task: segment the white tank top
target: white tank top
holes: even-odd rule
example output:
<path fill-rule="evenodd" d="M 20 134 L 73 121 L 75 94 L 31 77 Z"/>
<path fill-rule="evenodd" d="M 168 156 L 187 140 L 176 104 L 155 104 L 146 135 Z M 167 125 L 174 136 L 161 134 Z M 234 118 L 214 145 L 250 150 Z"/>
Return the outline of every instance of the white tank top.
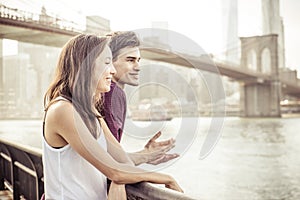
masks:
<path fill-rule="evenodd" d="M 107 200 L 107 180 L 105 176 L 98 170 L 75 151 L 69 144 L 61 148 L 56 149 L 50 146 L 43 136 L 43 159 L 44 181 L 45 197 L 46 199 L 63 200 Z M 100 136 L 97 141 L 101 147 L 107 151 L 107 147 L 105 137 L 101 127 Z"/>

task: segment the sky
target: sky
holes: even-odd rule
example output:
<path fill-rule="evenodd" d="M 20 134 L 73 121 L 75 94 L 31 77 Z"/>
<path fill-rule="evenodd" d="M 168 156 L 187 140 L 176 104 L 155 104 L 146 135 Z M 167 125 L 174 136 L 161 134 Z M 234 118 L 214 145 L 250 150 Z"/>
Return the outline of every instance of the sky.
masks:
<path fill-rule="evenodd" d="M 98 0 L 71 1 L 67 0 L 0 0 L 7 4 L 18 4 L 19 7 L 28 7 L 32 10 L 40 11 L 40 7 L 43 5 L 47 8 L 48 12 L 52 12 L 73 20 L 78 20 L 78 16 L 83 15 L 98 15 L 109 20 L 113 31 L 118 30 L 132 30 L 148 28 L 152 28 L 152 22 L 167 22 L 169 30 L 177 32 L 189 38 L 194 41 L 203 48 L 206 52 L 221 55 L 224 50 L 222 24 L 222 0 L 186 0 L 182 1 L 168 0 L 153 0 L 149 1 L 135 0 L 128 1 L 120 0 L 108 0 L 104 1 Z M 300 44 L 300 11 L 300 0 L 280 0 L 280 15 L 283 17 L 285 29 L 285 40 L 286 64 L 289 68 L 296 69 L 300 72 L 300 57 L 298 51 Z M 260 0 L 238 0 L 238 36 L 248 36 L 261 35 L 262 30 L 261 19 L 261 9 Z"/>

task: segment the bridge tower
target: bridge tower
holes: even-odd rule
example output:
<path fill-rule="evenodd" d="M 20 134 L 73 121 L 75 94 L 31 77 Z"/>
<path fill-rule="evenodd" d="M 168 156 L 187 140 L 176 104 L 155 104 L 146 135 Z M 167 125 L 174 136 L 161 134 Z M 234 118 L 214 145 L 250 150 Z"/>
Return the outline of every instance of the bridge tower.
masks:
<path fill-rule="evenodd" d="M 241 93 L 240 97 L 241 101 L 241 116 L 250 117 L 281 117 L 280 103 L 281 89 L 281 84 L 279 78 L 279 65 L 278 42 L 278 34 L 269 34 L 269 35 L 246 37 L 241 37 L 241 67 L 248 70 L 252 70 L 254 72 L 264 74 L 272 78 L 267 80 L 262 79 L 258 79 L 254 81 L 245 81 L 241 88 Z"/>
<path fill-rule="evenodd" d="M 3 89 L 3 39 L 0 39 L 0 93 Z"/>
<path fill-rule="evenodd" d="M 4 112 L 5 103 L 4 102 L 4 96 L 3 79 L 3 39 L 0 38 L 0 118 L 1 118 Z"/>

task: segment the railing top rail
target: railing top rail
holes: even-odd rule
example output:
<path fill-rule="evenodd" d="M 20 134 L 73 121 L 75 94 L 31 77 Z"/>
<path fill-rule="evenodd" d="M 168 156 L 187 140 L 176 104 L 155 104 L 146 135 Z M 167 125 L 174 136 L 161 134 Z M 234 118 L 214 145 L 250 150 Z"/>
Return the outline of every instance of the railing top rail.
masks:
<path fill-rule="evenodd" d="M 42 149 L 34 147 L 27 145 L 21 144 L 15 141 L 8 140 L 3 138 L 0 138 L 0 143 L 2 143 L 13 147 L 17 149 L 19 149 L 30 154 L 41 157 L 42 155 Z"/>

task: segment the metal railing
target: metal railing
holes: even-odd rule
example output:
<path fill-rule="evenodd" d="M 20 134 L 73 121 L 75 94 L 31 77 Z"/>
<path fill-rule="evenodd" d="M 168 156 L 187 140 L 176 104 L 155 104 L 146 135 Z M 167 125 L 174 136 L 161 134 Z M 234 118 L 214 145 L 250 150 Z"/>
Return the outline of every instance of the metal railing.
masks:
<path fill-rule="evenodd" d="M 13 194 L 13 198 L 17 200 L 17 199 L 38 200 L 42 195 L 44 191 L 43 182 L 43 175 L 42 156 L 41 150 L 31 147 L 26 146 L 5 140 L 0 139 L 0 190 L 9 189 Z"/>
<path fill-rule="evenodd" d="M 85 31 L 83 30 L 87 27 L 82 27 L 82 25 L 80 25 L 72 21 L 71 21 L 57 17 L 54 17 L 46 14 L 38 13 L 34 13 L 22 10 L 15 8 L 8 7 L 2 4 L 0 4 L 0 18 L 9 19 L 16 21 L 31 23 L 38 24 L 47 27 L 49 26 L 55 28 L 69 31 L 80 32 Z"/>
<path fill-rule="evenodd" d="M 43 177 L 42 154 L 42 150 L 40 149 L 22 145 L 18 143 L 5 140 L 0 138 L 0 190 L 10 190 L 13 194 L 15 200 L 23 199 L 32 200 L 39 200 L 44 192 Z M 168 199 L 173 200 L 190 200 L 194 199 L 186 195 L 166 188 L 159 188 L 147 183 L 137 183 L 139 184 L 126 185 L 126 189 L 128 197 L 127 200 L 164 200 Z"/>
<path fill-rule="evenodd" d="M 34 29 L 41 28 L 67 32 L 71 33 L 75 35 L 79 33 L 88 32 L 92 32 L 97 33 L 101 32 L 104 34 L 111 31 L 108 25 L 98 21 L 95 19 L 88 18 L 95 24 L 97 24 L 96 26 L 92 24 L 86 23 L 77 23 L 64 18 L 58 17 L 58 15 L 53 13 L 47 14 L 49 13 L 43 12 L 39 13 L 35 13 L 23 10 L 16 8 L 12 8 L 7 6 L 0 3 L 0 22 L 6 24 L 10 22 L 11 25 L 11 21 L 18 22 L 24 26 L 33 28 Z M 83 17 L 88 17 L 86 16 L 80 16 Z"/>

